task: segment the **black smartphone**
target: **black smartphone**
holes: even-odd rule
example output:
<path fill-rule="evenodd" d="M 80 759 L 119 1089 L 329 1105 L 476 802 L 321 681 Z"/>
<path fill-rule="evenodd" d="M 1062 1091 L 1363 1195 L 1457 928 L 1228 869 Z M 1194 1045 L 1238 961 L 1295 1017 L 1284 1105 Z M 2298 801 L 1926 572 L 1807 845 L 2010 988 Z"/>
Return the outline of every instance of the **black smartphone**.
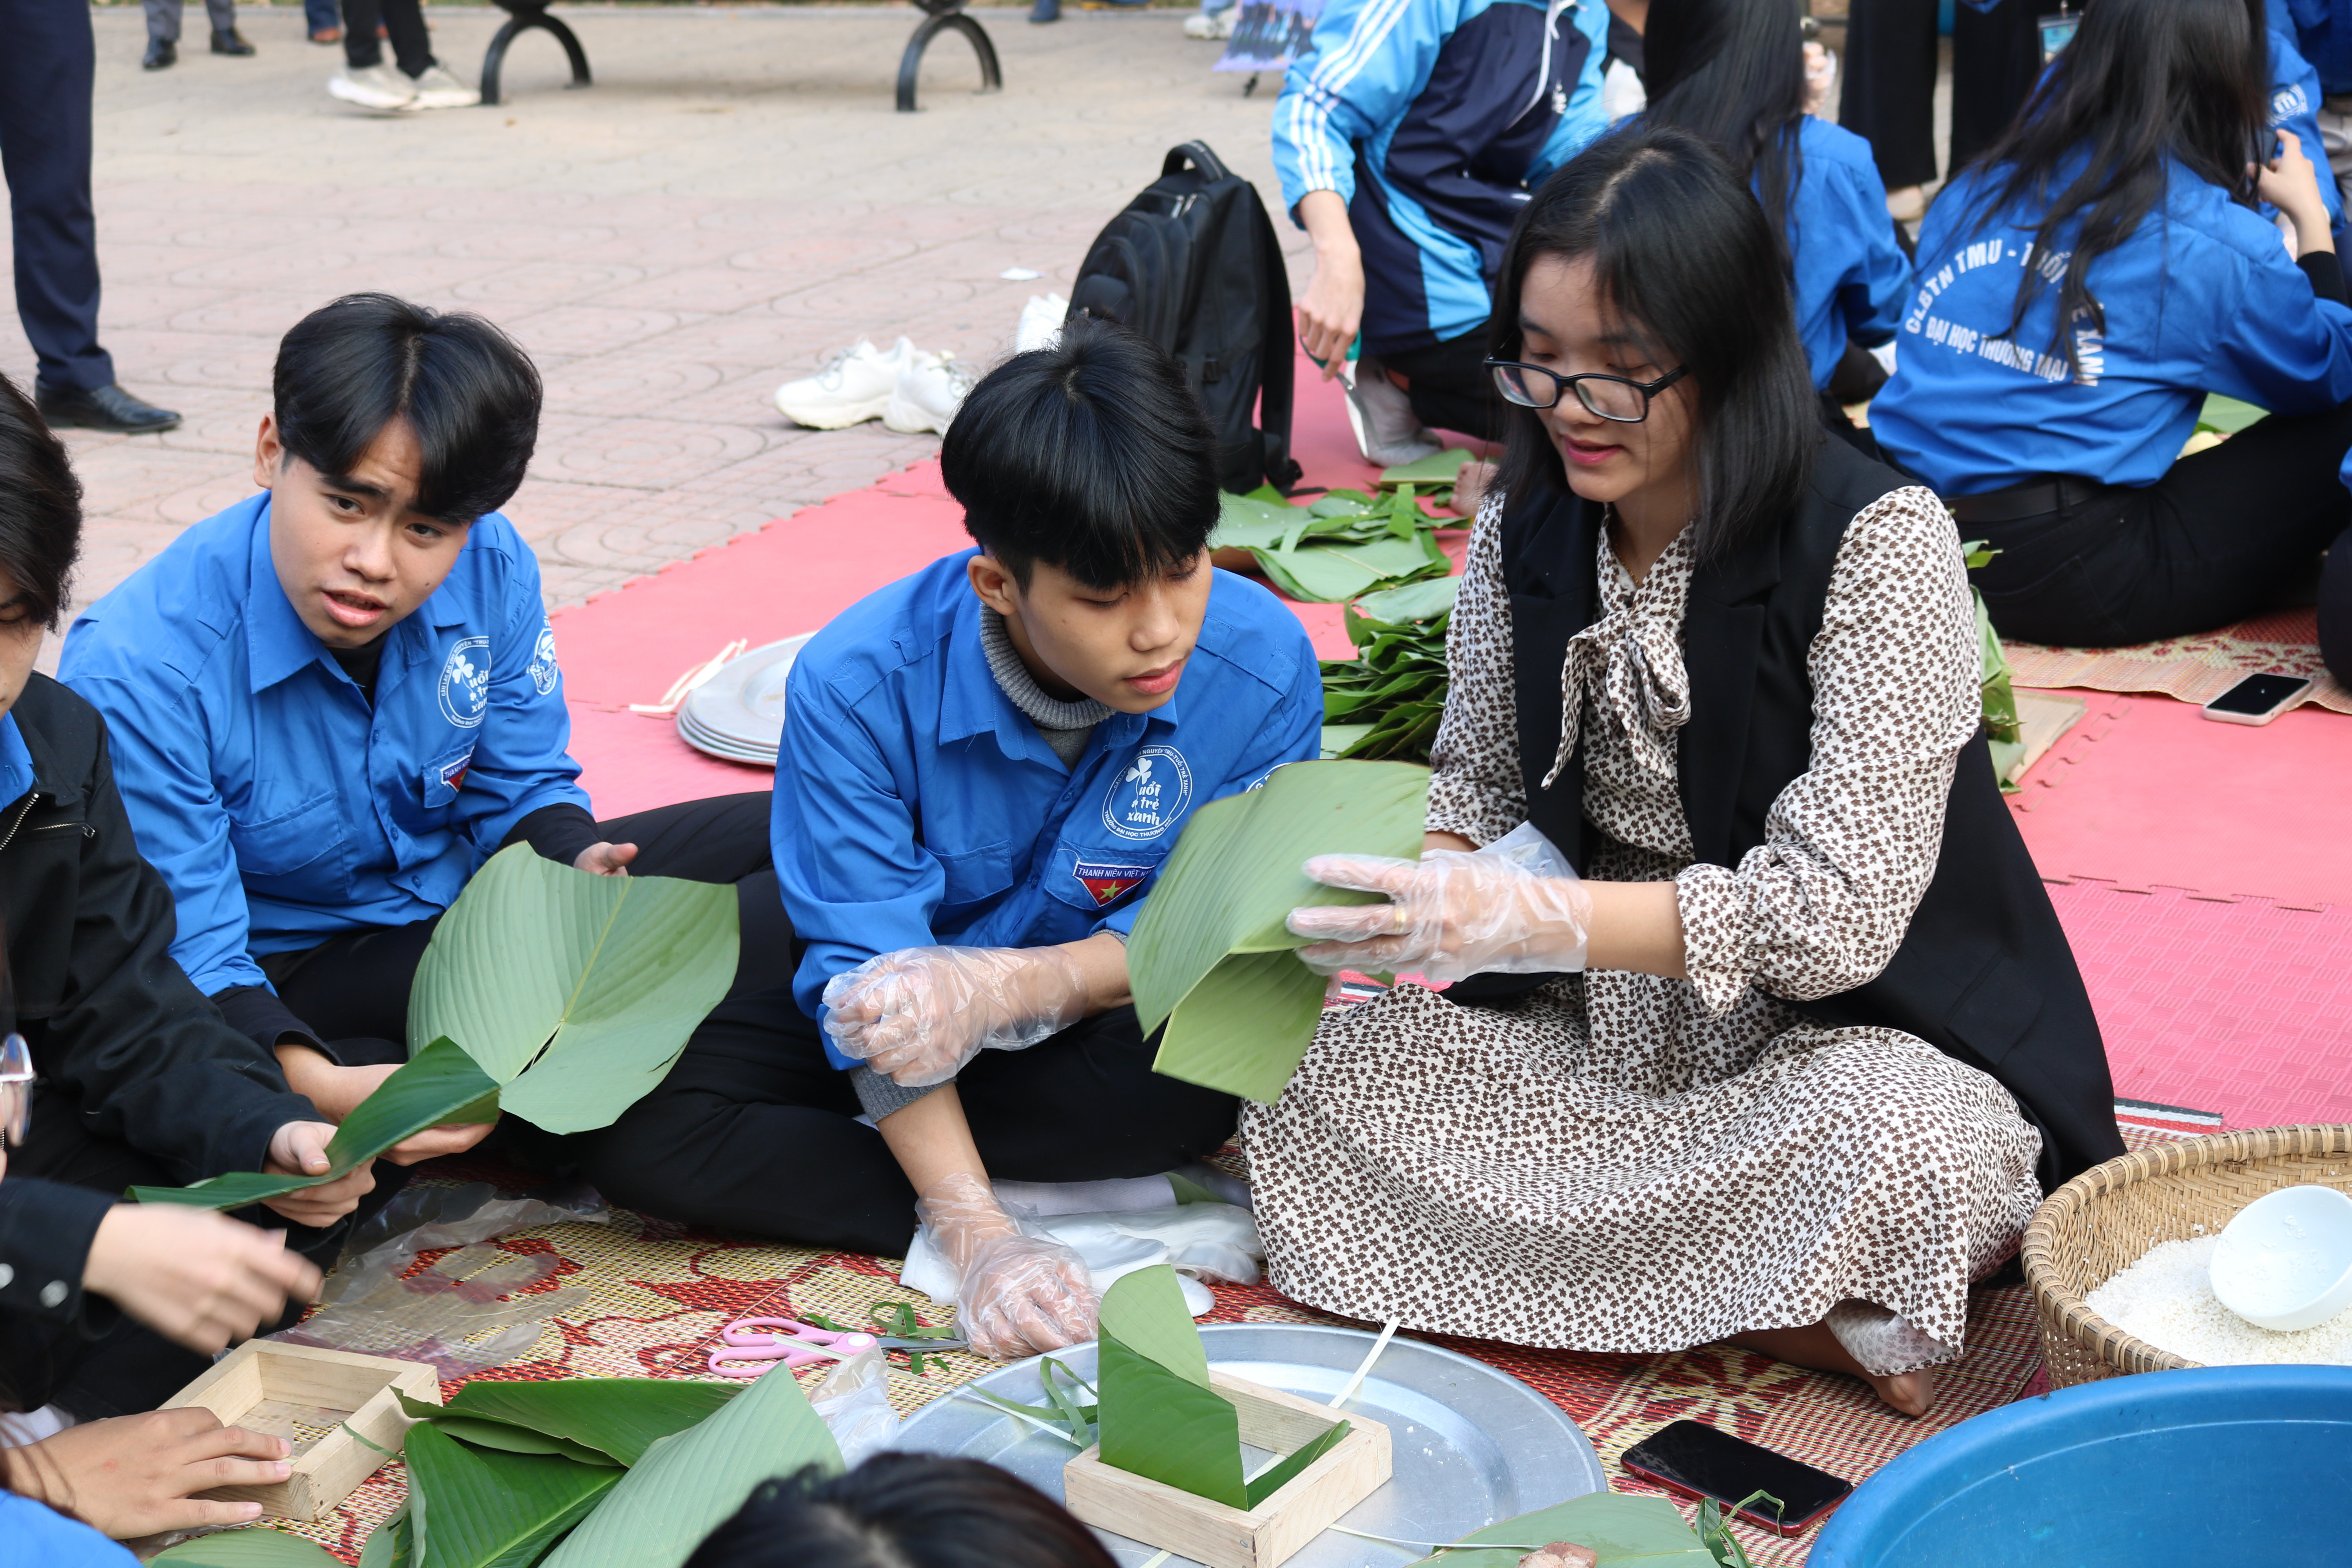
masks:
<path fill-rule="evenodd" d="M 1853 1489 L 1853 1483 L 1700 1423 L 1680 1419 L 1628 1449 L 1622 1461 L 1628 1471 L 1687 1497 L 1712 1499 L 1747 1521 L 1783 1535 L 1795 1535 L 1832 1511 Z M 1737 1506 L 1760 1489 L 1784 1505 L 1777 1517 L 1762 1500 L 1744 1509 Z"/>
<path fill-rule="evenodd" d="M 2314 683 L 2309 679 L 2273 672 L 2252 674 L 2202 706 L 2203 716 L 2221 721 L 2256 725 L 2267 724 L 2304 695 Z"/>

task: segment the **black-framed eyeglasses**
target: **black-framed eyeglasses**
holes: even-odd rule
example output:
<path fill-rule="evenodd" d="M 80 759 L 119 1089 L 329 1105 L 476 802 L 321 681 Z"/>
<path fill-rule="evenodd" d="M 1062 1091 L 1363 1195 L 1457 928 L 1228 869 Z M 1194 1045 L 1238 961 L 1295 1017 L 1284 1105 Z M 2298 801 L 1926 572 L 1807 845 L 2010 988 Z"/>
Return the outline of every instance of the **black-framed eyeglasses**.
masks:
<path fill-rule="evenodd" d="M 1571 391 L 1582 407 L 1597 417 L 1616 422 L 1638 423 L 1646 419 L 1652 399 L 1686 374 L 1687 365 L 1679 366 L 1660 378 L 1645 383 L 1615 374 L 1591 373 L 1565 375 L 1538 365 L 1489 359 L 1485 361 L 1502 396 L 1510 403 L 1537 410 L 1556 406 L 1563 392 Z"/>

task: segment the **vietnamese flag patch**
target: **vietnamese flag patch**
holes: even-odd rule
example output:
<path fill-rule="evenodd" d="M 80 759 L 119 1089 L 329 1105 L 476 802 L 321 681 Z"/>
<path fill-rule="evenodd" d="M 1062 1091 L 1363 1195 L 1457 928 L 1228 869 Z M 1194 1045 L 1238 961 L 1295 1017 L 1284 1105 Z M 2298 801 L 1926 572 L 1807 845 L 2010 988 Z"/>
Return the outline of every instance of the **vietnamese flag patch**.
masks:
<path fill-rule="evenodd" d="M 1109 906 L 1149 878 L 1155 867 L 1087 862 L 1082 860 L 1075 866 L 1076 877 L 1092 896 L 1098 909 Z"/>

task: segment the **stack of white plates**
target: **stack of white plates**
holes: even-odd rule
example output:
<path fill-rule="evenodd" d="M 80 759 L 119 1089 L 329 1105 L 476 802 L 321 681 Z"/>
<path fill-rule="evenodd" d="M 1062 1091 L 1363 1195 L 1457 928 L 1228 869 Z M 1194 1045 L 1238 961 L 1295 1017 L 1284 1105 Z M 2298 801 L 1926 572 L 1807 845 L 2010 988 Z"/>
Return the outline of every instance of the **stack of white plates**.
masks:
<path fill-rule="evenodd" d="M 685 699 L 676 713 L 678 733 L 690 746 L 723 759 L 773 768 L 776 762 L 783 721 L 786 677 L 799 651 L 814 634 L 809 632 L 751 650 L 731 660 Z"/>

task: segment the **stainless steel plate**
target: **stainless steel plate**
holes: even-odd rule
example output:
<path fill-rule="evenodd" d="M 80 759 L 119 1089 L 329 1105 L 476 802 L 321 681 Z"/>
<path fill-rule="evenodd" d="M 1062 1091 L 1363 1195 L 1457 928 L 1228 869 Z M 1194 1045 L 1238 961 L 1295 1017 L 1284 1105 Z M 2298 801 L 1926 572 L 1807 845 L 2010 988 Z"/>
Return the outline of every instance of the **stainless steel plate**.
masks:
<path fill-rule="evenodd" d="M 680 704 L 676 721 L 681 737 L 698 749 L 735 761 L 773 765 L 781 736 L 786 677 L 799 651 L 814 634 L 808 632 L 748 651 L 730 661 Z"/>
<path fill-rule="evenodd" d="M 1591 1444 L 1559 1407 L 1525 1384 L 1465 1355 L 1399 1338 L 1386 1348 L 1359 1393 L 1344 1409 L 1387 1424 L 1392 1439 L 1393 1479 L 1339 1521 L 1349 1528 L 1403 1539 L 1445 1542 L 1488 1523 L 1605 1489 L 1604 1472 Z M 1305 1323 L 1205 1325 L 1201 1331 L 1210 1364 L 1220 1371 L 1321 1403 L 1338 1394 L 1370 1348 L 1374 1336 L 1362 1331 Z M 1075 1451 L 1068 1444 L 972 1400 L 950 1396 L 935 1401 L 907 1422 L 897 1447 L 982 1458 L 1010 1470 L 1060 1500 L 1063 1468 Z M 1417 1562 L 1428 1552 L 1328 1531 L 1293 1558 L 1286 1568 L 1385 1568 Z M 992 1373 L 971 1384 L 1018 1404 L 1044 1405 L 1036 1357 Z M 1121 1564 L 1139 1568 L 1157 1550 L 1108 1531 L 1097 1531 Z M 1091 1383 L 1096 1373 L 1096 1347 L 1087 1345 L 1055 1354 L 1056 1361 Z"/>

